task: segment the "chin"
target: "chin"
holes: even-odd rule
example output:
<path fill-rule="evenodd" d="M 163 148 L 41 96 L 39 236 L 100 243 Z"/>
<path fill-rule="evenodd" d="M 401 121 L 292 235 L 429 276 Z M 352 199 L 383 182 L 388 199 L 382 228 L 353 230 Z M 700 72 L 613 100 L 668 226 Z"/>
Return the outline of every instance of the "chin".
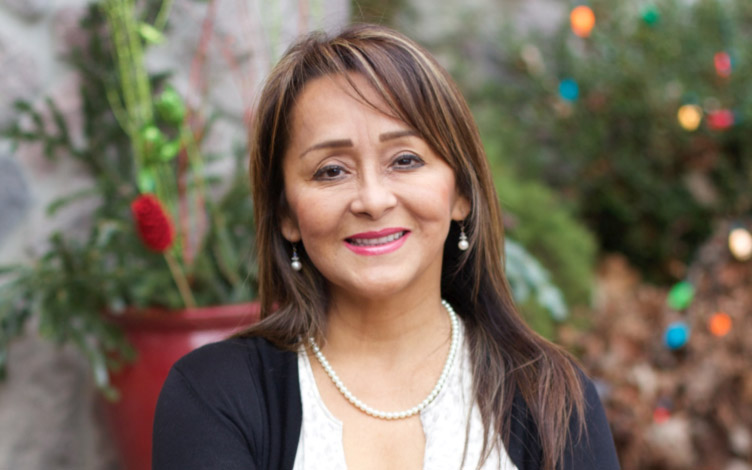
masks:
<path fill-rule="evenodd" d="M 391 278 L 360 278 L 357 283 L 344 283 L 339 285 L 339 290 L 349 296 L 357 297 L 375 300 L 392 297 L 396 296 L 405 290 L 408 283 Z"/>

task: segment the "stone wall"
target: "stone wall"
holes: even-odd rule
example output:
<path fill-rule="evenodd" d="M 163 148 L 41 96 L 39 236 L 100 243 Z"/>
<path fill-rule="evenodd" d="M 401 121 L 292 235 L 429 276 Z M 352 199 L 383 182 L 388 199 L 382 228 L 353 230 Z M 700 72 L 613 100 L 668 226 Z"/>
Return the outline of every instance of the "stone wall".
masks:
<path fill-rule="evenodd" d="M 86 362 L 71 348 L 58 348 L 39 340 L 31 324 L 28 333 L 11 347 L 9 377 L 0 387 L 0 469 L 48 470 L 67 469 L 83 470 L 117 469 L 118 465 L 103 429 Z M 349 17 L 349 0 L 227 0 L 217 3 L 215 37 L 222 38 L 223 46 L 211 43 L 205 68 L 211 106 L 223 113 L 208 140 L 214 152 L 230 151 L 234 143 L 245 139 L 243 119 L 261 80 L 292 38 L 310 28 L 336 28 L 346 23 Z M 87 0 L 0 0 L 0 128 L 14 121 L 13 102 L 18 99 L 29 100 L 41 109 L 45 97 L 51 97 L 62 111 L 74 136 L 81 138 L 81 107 L 77 78 L 65 60 L 67 54 L 84 40 L 77 23 L 87 8 Z M 45 214 L 45 209 L 52 200 L 91 184 L 75 162 L 63 158 L 53 161 L 46 160 L 38 145 L 23 145 L 14 150 L 9 142 L 0 140 L 0 265 L 29 262 L 43 251 L 49 234 L 56 229 L 70 234 L 85 227 L 91 205 L 79 204 L 61 211 L 52 219 Z M 189 86 L 189 67 L 196 50 L 208 2 L 195 0 L 176 0 L 170 16 L 172 28 L 167 42 L 151 50 L 147 59 L 152 71 L 171 69 L 176 72 L 173 82 L 179 90 Z M 232 68 L 226 54 L 229 49 L 236 64 Z"/>

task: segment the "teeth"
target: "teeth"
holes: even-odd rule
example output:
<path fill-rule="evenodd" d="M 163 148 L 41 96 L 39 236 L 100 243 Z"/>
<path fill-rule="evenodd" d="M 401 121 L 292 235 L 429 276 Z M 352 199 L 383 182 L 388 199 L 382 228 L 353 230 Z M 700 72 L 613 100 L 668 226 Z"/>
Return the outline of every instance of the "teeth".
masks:
<path fill-rule="evenodd" d="M 374 246 L 388 243 L 398 239 L 402 237 L 406 233 L 404 231 L 377 238 L 364 239 L 358 238 L 353 238 L 349 239 L 350 243 L 357 246 Z"/>

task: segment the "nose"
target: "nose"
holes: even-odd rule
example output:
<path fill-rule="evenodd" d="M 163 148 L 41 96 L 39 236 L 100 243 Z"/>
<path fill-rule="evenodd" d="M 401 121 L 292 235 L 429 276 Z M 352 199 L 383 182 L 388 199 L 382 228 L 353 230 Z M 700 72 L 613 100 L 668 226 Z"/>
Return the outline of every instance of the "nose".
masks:
<path fill-rule="evenodd" d="M 377 219 L 386 213 L 397 204 L 397 197 L 393 189 L 386 180 L 385 176 L 377 174 L 364 174 L 359 180 L 357 191 L 351 203 L 351 211 L 356 214 L 366 216 L 373 219 Z"/>

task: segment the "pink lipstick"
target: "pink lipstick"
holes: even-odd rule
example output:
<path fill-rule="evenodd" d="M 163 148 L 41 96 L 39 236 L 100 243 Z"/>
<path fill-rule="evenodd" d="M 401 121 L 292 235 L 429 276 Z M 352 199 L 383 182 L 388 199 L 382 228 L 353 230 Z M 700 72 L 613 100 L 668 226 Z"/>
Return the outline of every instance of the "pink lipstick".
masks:
<path fill-rule="evenodd" d="M 368 256 L 387 254 L 397 250 L 404 244 L 410 232 L 403 228 L 389 228 L 377 231 L 364 232 L 353 235 L 345 239 L 345 245 L 356 254 Z"/>

